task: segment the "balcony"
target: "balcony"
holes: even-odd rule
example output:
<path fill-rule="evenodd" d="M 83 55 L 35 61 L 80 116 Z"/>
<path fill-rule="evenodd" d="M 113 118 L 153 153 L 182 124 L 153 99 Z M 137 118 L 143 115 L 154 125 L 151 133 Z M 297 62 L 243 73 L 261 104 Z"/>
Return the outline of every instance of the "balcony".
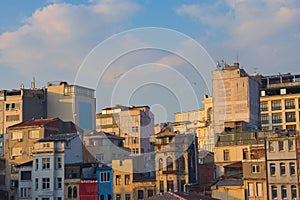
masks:
<path fill-rule="evenodd" d="M 272 124 L 282 123 L 282 119 L 273 119 L 272 122 Z"/>

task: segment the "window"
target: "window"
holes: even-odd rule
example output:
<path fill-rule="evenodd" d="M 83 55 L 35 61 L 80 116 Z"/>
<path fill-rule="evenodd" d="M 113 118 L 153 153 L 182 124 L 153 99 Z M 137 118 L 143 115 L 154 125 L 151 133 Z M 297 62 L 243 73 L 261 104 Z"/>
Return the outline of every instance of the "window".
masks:
<path fill-rule="evenodd" d="M 277 197 L 277 186 L 271 186 L 272 199 L 278 198 Z"/>
<path fill-rule="evenodd" d="M 174 189 L 174 185 L 173 181 L 169 181 L 168 179 L 167 184 L 167 190 L 169 191 L 173 191 Z"/>
<path fill-rule="evenodd" d="M 28 133 L 28 137 L 32 139 L 33 138 L 39 138 L 39 130 L 29 130 Z"/>
<path fill-rule="evenodd" d="M 288 140 L 288 147 L 289 151 L 294 151 L 295 149 L 294 140 Z"/>
<path fill-rule="evenodd" d="M 50 169 L 50 158 L 42 158 L 42 169 Z"/>
<path fill-rule="evenodd" d="M 280 175 L 285 175 L 286 173 L 285 163 L 280 163 Z"/>
<path fill-rule="evenodd" d="M 38 159 L 35 159 L 35 167 L 36 165 L 35 170 L 38 170 L 39 166 L 39 164 Z"/>
<path fill-rule="evenodd" d="M 102 193 L 100 196 L 100 200 L 104 200 L 104 195 Z"/>
<path fill-rule="evenodd" d="M 10 150 L 12 151 L 11 154 L 13 156 L 18 156 L 22 155 L 23 152 L 22 147 L 14 147 Z"/>
<path fill-rule="evenodd" d="M 268 102 L 261 102 L 260 105 L 261 111 L 268 111 Z"/>
<path fill-rule="evenodd" d="M 26 180 L 31 180 L 31 171 L 21 171 L 21 181 Z"/>
<path fill-rule="evenodd" d="M 285 100 L 285 109 L 295 109 L 295 104 L 294 99 L 289 99 Z"/>
<path fill-rule="evenodd" d="M 248 195 L 250 196 L 254 196 L 254 190 L 253 183 L 248 183 Z"/>
<path fill-rule="evenodd" d="M 281 110 L 281 100 L 275 100 L 271 102 L 271 104 L 272 110 Z"/>
<path fill-rule="evenodd" d="M 261 114 L 261 123 L 264 124 L 269 124 L 269 118 L 268 114 Z"/>
<path fill-rule="evenodd" d="M 20 120 L 20 116 L 18 115 L 7 115 L 6 118 L 7 123 L 8 122 L 15 121 L 19 121 Z"/>
<path fill-rule="evenodd" d="M 137 133 L 139 131 L 139 127 L 137 126 L 133 126 L 132 128 L 132 132 Z"/>
<path fill-rule="evenodd" d="M 59 177 L 57 179 L 57 188 L 60 189 L 62 188 L 62 179 L 63 178 Z"/>
<path fill-rule="evenodd" d="M 23 138 L 23 136 L 22 132 L 12 132 L 11 134 L 11 138 L 12 140 L 21 139 Z"/>
<path fill-rule="evenodd" d="M 104 159 L 104 154 L 102 153 L 100 154 L 96 154 L 96 159 L 99 161 L 103 161 Z"/>
<path fill-rule="evenodd" d="M 162 194 L 164 191 L 164 181 L 160 181 L 159 184 L 159 190 Z"/>
<path fill-rule="evenodd" d="M 278 141 L 278 147 L 279 151 L 283 151 L 284 149 L 284 141 L 280 140 L 282 141 Z"/>
<path fill-rule="evenodd" d="M 229 154 L 229 150 L 223 150 L 223 157 L 224 161 L 229 161 L 230 159 Z"/>
<path fill-rule="evenodd" d="M 130 175 L 125 175 L 125 185 L 129 185 L 130 181 Z"/>
<path fill-rule="evenodd" d="M 278 123 L 282 123 L 282 113 L 273 113 L 272 116 L 272 123 L 274 124 Z"/>
<path fill-rule="evenodd" d="M 178 171 L 179 172 L 184 172 L 185 170 L 185 160 L 183 156 L 181 156 L 181 157 L 177 159 L 176 166 L 177 164 L 176 168 Z"/>
<path fill-rule="evenodd" d="M 73 198 L 77 198 L 78 194 L 77 196 L 78 191 L 77 193 L 77 187 L 75 185 L 73 188 Z"/>
<path fill-rule="evenodd" d="M 72 198 L 72 187 L 70 185 L 68 188 L 68 198 Z"/>
<path fill-rule="evenodd" d="M 262 197 L 263 195 L 263 184 L 261 183 L 257 183 L 256 185 L 257 195 L 258 197 Z"/>
<path fill-rule="evenodd" d="M 291 185 L 291 193 L 292 199 L 298 198 L 297 197 L 297 191 L 298 193 L 296 185 Z"/>
<path fill-rule="evenodd" d="M 251 173 L 260 173 L 260 166 L 258 165 L 251 165 Z"/>
<path fill-rule="evenodd" d="M 286 122 L 296 122 L 296 117 L 295 112 L 286 112 L 285 114 L 286 118 Z"/>
<path fill-rule="evenodd" d="M 121 194 L 116 194 L 116 200 L 121 200 Z"/>
<path fill-rule="evenodd" d="M 160 158 L 158 163 L 159 164 L 158 169 L 158 170 L 162 170 L 163 168 L 163 160 L 164 159 Z"/>
<path fill-rule="evenodd" d="M 101 172 L 100 175 L 100 182 L 110 182 L 110 172 Z"/>
<path fill-rule="evenodd" d="M 296 174 L 295 171 L 295 163 L 294 162 L 290 162 L 289 165 L 290 176 L 291 175 L 295 175 Z"/>
<path fill-rule="evenodd" d="M 121 181 L 121 175 L 116 175 L 116 185 L 120 185 Z"/>
<path fill-rule="evenodd" d="M 38 188 L 38 178 L 35 178 L 35 190 L 38 190 L 39 186 Z"/>
<path fill-rule="evenodd" d="M 287 189 L 285 185 L 282 185 L 281 187 L 281 191 L 282 199 L 288 198 L 287 197 Z"/>
<path fill-rule="evenodd" d="M 173 169 L 173 159 L 170 157 L 168 157 L 167 160 L 167 171 L 172 171 Z"/>
<path fill-rule="evenodd" d="M 138 199 L 144 199 L 144 191 L 142 190 L 138 190 Z"/>
<path fill-rule="evenodd" d="M 57 157 L 57 168 L 60 169 L 62 168 L 62 158 L 61 157 Z"/>
<path fill-rule="evenodd" d="M 108 200 L 112 200 L 112 195 L 110 194 L 107 195 Z"/>
<path fill-rule="evenodd" d="M 125 194 L 125 200 L 130 200 L 130 194 Z"/>
<path fill-rule="evenodd" d="M 270 166 L 270 175 L 273 176 L 274 176 L 276 172 L 276 168 L 274 163 L 271 163 Z"/>
<path fill-rule="evenodd" d="M 270 141 L 268 142 L 269 146 L 268 144 L 269 148 L 269 152 L 274 152 L 275 150 L 274 145 L 274 141 Z"/>
<path fill-rule="evenodd" d="M 148 193 L 148 197 L 149 197 L 153 196 L 154 192 L 152 189 L 150 189 L 146 192 Z"/>
<path fill-rule="evenodd" d="M 245 148 L 243 150 L 243 159 L 248 159 L 248 150 L 249 149 Z"/>
<path fill-rule="evenodd" d="M 21 198 L 30 198 L 31 196 L 31 188 L 29 188 L 23 187 L 25 188 L 20 188 L 20 194 Z"/>
<path fill-rule="evenodd" d="M 42 189 L 49 189 L 50 187 L 50 178 L 42 178 Z"/>

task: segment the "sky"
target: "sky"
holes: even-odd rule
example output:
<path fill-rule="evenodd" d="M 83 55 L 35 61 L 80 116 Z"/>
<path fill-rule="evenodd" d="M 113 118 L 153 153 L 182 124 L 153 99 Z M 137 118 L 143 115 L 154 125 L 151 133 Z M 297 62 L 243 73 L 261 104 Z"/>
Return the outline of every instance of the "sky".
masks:
<path fill-rule="evenodd" d="M 0 0 L 0 89 L 18 89 L 22 83 L 27 89 L 34 77 L 37 88 L 46 87 L 48 82 L 65 80 L 70 84 L 76 84 L 95 89 L 97 98 L 97 113 L 103 108 L 117 104 L 130 105 L 149 105 L 156 116 L 156 122 L 171 121 L 175 119 L 173 113 L 201 108 L 201 102 L 205 94 L 211 95 L 211 84 L 210 75 L 217 61 L 224 60 L 229 64 L 237 61 L 249 73 L 259 73 L 265 75 L 284 73 L 298 74 L 300 37 L 300 0 L 203 0 L 199 1 L 149 0 L 140 1 L 128 0 L 75 0 L 71 1 L 55 0 L 26 1 L 18 0 Z"/>

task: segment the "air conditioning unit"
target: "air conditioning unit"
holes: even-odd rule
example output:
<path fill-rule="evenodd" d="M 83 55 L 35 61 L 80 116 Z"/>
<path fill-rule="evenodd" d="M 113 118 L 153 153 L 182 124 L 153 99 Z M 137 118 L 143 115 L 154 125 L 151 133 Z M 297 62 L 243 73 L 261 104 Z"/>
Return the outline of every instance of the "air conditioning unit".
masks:
<path fill-rule="evenodd" d="M 15 159 L 15 156 L 10 156 L 10 159 L 13 160 Z"/>
<path fill-rule="evenodd" d="M 22 138 L 18 138 L 18 142 L 22 142 L 24 140 Z"/>

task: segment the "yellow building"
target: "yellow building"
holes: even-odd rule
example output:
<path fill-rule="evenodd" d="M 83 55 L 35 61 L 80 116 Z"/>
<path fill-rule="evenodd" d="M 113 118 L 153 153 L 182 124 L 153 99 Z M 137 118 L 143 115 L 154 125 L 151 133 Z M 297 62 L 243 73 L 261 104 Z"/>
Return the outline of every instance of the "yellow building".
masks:
<path fill-rule="evenodd" d="M 175 113 L 175 123 L 171 124 L 170 125 L 174 127 L 174 131 L 178 131 L 183 133 L 185 132 L 189 132 L 196 133 L 198 140 L 198 149 L 201 150 L 207 150 L 213 152 L 213 149 L 217 139 L 214 135 L 214 132 L 212 124 L 213 112 L 212 107 L 212 97 L 205 96 L 203 101 L 202 102 L 204 108 L 202 109 Z"/>
<path fill-rule="evenodd" d="M 268 76 L 262 77 L 261 94 L 260 101 L 262 130 L 280 130 L 282 129 L 291 131 L 300 130 L 300 118 L 299 114 L 300 108 L 300 75 L 282 74 L 284 75 L 280 75 Z"/>
<path fill-rule="evenodd" d="M 154 117 L 151 111 L 149 106 L 131 106 L 129 107 L 118 105 L 114 107 L 106 108 L 96 115 L 96 119 L 97 131 L 101 130 L 124 138 L 124 147 L 129 148 L 132 155 L 137 155 L 151 151 L 150 150 L 149 136 L 153 134 L 154 130 Z"/>
<path fill-rule="evenodd" d="M 135 156 L 136 157 L 119 160 L 112 160 L 112 164 L 114 179 L 114 192 L 115 196 L 114 199 L 119 200 L 138 199 L 142 199 L 153 196 L 156 192 L 156 183 L 155 179 L 148 176 L 144 176 L 145 172 L 144 173 L 145 168 L 142 166 L 144 162 L 143 157 Z"/>

